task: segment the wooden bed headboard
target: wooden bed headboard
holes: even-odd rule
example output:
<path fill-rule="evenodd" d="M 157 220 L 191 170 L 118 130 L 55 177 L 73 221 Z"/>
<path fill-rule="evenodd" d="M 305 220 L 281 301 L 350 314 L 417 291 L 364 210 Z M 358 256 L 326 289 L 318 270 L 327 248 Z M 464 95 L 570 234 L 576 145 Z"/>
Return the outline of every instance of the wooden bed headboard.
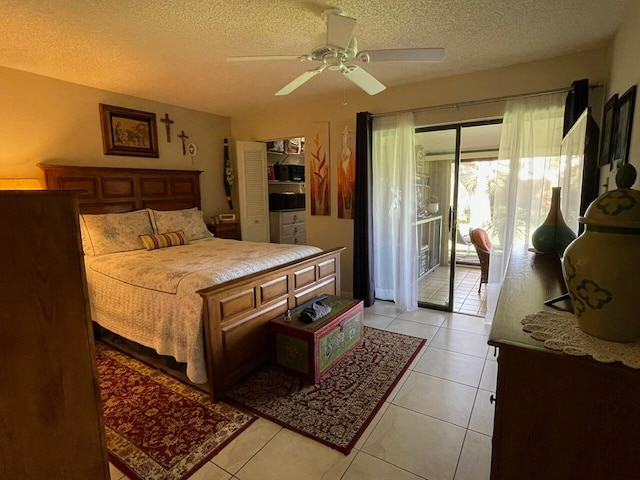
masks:
<path fill-rule="evenodd" d="M 85 191 L 78 196 L 79 208 L 81 214 L 117 213 L 149 208 L 157 210 L 174 210 L 201 207 L 199 176 L 202 172 L 194 170 L 172 170 L 74 166 L 41 164 L 37 165 L 45 172 L 46 189 L 63 189 Z"/>

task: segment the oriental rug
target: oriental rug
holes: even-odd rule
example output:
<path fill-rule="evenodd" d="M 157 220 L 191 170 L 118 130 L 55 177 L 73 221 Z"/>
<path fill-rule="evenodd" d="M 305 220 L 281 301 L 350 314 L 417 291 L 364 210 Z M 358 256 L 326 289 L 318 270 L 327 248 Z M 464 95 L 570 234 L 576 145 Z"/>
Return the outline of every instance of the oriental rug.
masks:
<path fill-rule="evenodd" d="M 133 480 L 184 480 L 196 471 L 255 420 L 255 416 L 239 410 L 225 403 L 212 404 L 207 394 L 108 346 L 98 342 L 96 348 L 108 452 L 110 461 Z"/>
<path fill-rule="evenodd" d="M 298 376 L 275 366 L 265 366 L 250 375 L 243 381 L 227 391 L 227 400 L 263 417 L 342 452 L 348 454 L 427 340 L 368 327 L 364 327 L 363 342 L 349 355 L 332 367 L 326 376 L 316 385 L 306 383 Z"/>

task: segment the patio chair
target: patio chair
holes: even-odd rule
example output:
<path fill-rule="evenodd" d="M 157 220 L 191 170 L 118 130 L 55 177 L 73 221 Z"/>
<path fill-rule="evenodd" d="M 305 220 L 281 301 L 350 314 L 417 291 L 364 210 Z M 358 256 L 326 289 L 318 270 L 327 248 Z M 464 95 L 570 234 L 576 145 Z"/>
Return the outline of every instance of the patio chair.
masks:
<path fill-rule="evenodd" d="M 486 231 L 481 228 L 475 228 L 470 231 L 470 239 L 475 248 L 477 254 L 480 261 L 481 273 L 480 285 L 479 286 L 478 293 L 480 293 L 482 283 L 488 283 L 488 275 L 490 255 L 491 247 L 491 243 L 487 234 Z"/>
<path fill-rule="evenodd" d="M 467 246 L 467 250 L 466 255 L 470 254 L 470 249 L 472 245 L 471 239 L 470 236 L 471 228 L 468 229 L 469 233 L 467 234 L 462 234 L 460 227 L 457 227 L 456 232 L 456 243 L 459 244 L 463 244 Z"/>

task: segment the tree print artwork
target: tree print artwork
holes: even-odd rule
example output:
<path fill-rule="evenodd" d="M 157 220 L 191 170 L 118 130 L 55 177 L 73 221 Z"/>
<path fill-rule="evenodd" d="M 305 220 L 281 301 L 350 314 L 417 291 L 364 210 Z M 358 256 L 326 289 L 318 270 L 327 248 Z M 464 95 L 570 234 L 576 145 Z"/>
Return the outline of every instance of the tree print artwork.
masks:
<path fill-rule="evenodd" d="M 329 159 L 327 153 L 327 148 L 329 144 L 329 122 L 319 122 L 314 125 L 314 133 L 311 138 L 312 140 L 307 150 L 309 155 L 311 192 L 310 191 L 311 209 L 311 215 L 330 215 L 330 178 Z"/>
<path fill-rule="evenodd" d="M 353 219 L 353 201 L 355 181 L 355 124 L 351 123 L 345 125 L 340 129 L 341 133 L 341 141 L 338 156 L 338 218 Z"/>

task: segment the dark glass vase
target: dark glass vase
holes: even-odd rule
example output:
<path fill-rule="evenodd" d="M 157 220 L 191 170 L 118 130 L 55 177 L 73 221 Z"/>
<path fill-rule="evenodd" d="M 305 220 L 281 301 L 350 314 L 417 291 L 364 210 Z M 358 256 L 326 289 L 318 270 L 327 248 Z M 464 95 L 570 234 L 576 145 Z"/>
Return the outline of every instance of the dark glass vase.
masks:
<path fill-rule="evenodd" d="M 576 239 L 576 235 L 566 224 L 563 218 L 560 208 L 560 197 L 561 187 L 552 187 L 552 198 L 550 210 L 545 220 L 534 232 L 532 236 L 532 245 L 537 252 L 544 253 L 558 252 L 561 256 L 569 244 Z"/>

